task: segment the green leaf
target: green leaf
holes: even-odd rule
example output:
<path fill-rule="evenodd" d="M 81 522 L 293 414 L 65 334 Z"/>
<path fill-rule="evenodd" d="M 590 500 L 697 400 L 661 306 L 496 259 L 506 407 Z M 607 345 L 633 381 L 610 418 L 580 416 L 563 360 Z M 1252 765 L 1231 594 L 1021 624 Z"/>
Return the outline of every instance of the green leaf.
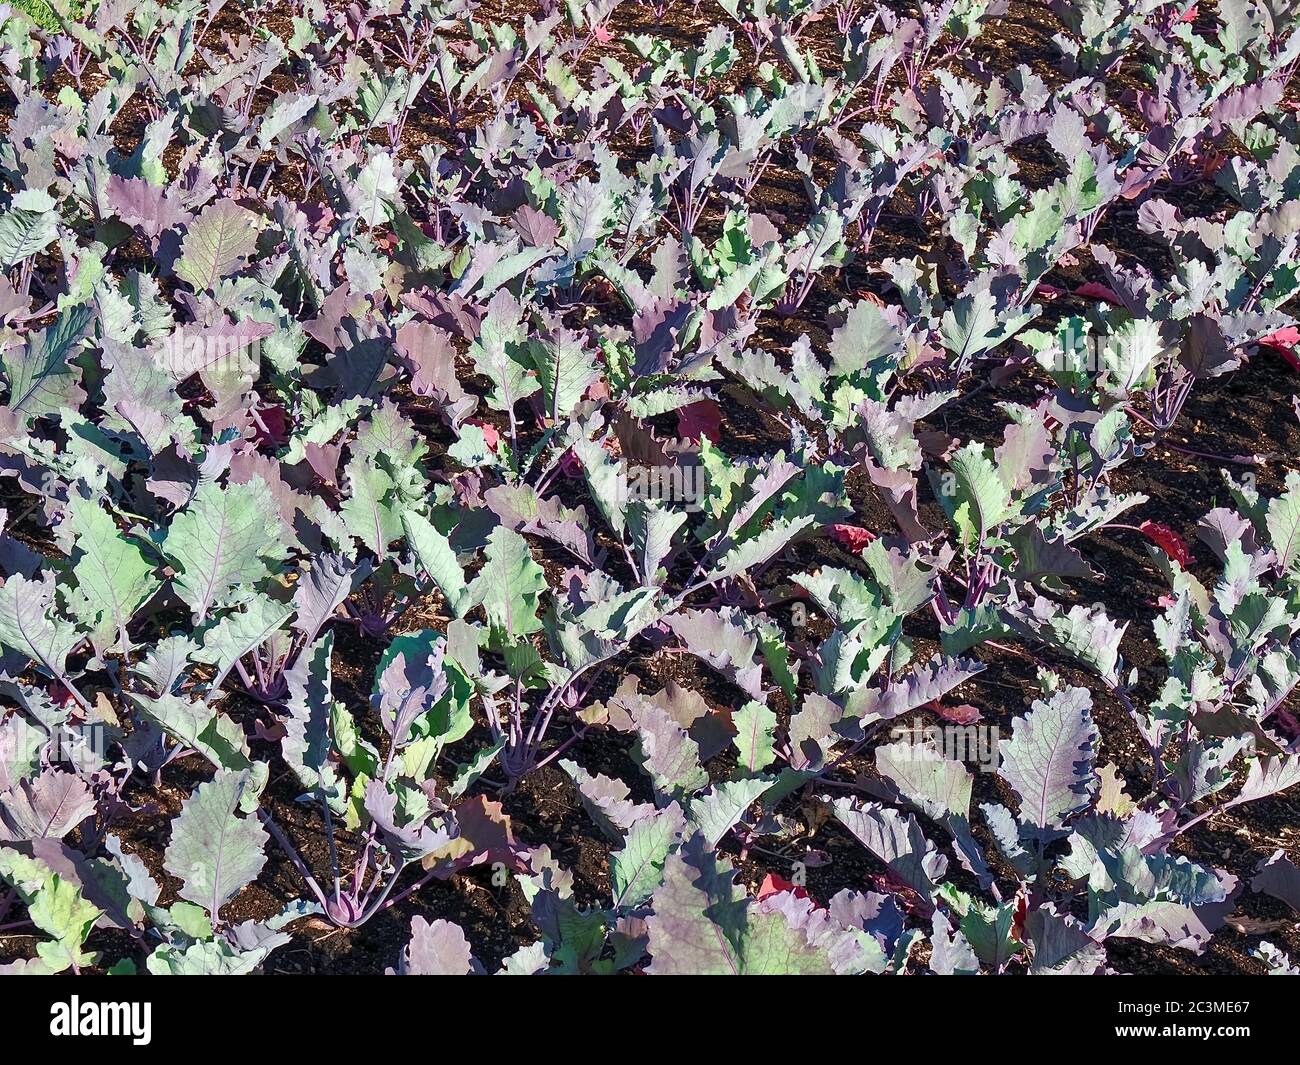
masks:
<path fill-rule="evenodd" d="M 1031 975 L 1091 975 L 1097 973 L 1106 963 L 1105 948 L 1090 936 L 1076 919 L 1069 915 L 1059 915 L 1051 903 L 1028 913 L 1024 921 L 1026 935 L 1033 948 L 1033 959 L 1029 971 Z"/>
<path fill-rule="evenodd" d="M 499 645 L 512 643 L 540 629 L 543 625 L 537 616 L 541 595 L 547 588 L 544 570 L 534 561 L 525 538 L 504 526 L 498 526 L 488 539 L 485 563 L 468 590 L 469 604 L 483 606 L 495 642 Z"/>
<path fill-rule="evenodd" d="M 881 308 L 865 299 L 855 304 L 844 323 L 834 331 L 828 350 L 831 358 L 831 371 L 838 376 L 847 376 L 865 369 L 874 363 L 880 362 L 888 366 L 903 350 L 903 338 L 899 331 L 885 316 Z"/>
<path fill-rule="evenodd" d="M 23 345 L 2 355 L 4 372 L 9 387 L 8 408 L 31 417 L 48 416 L 66 408 L 79 406 L 84 397 L 79 381 L 79 371 L 69 363 L 69 356 L 87 335 L 95 315 L 94 308 L 89 304 L 66 308 L 50 326 L 28 337 Z"/>
<path fill-rule="evenodd" d="M 658 574 L 660 565 L 672 550 L 674 536 L 689 517 L 685 510 L 670 510 L 657 500 L 643 500 L 637 499 L 630 502 L 627 508 L 627 520 L 631 543 L 636 553 L 641 569 L 642 583 L 646 586 L 659 586 Z"/>
<path fill-rule="evenodd" d="M 189 226 L 182 242 L 182 255 L 176 269 L 177 276 L 197 291 L 213 289 L 219 281 L 240 269 L 244 259 L 255 251 L 261 218 L 228 198 L 222 198 L 207 206 Z"/>
<path fill-rule="evenodd" d="M 653 815 L 634 822 L 629 830 L 623 848 L 610 852 L 610 880 L 614 898 L 614 908 L 636 908 L 647 900 L 662 881 L 664 863 L 679 840 L 686 823 L 681 807 L 675 801 Z"/>
<path fill-rule="evenodd" d="M 626 470 L 622 462 L 613 458 L 601 440 L 590 440 L 585 431 L 577 431 L 577 427 L 572 425 L 568 443 L 581 463 L 584 477 L 591 495 L 602 516 L 620 539 L 624 537 L 627 519 L 627 494 L 628 483 Z"/>
<path fill-rule="evenodd" d="M 216 922 L 221 907 L 258 876 L 266 860 L 264 850 L 269 837 L 255 816 L 238 817 L 245 793 L 252 781 L 251 772 L 219 770 L 213 780 L 198 787 L 171 824 L 171 840 L 165 852 L 164 869 L 183 881 L 180 896 L 204 907 Z"/>
<path fill-rule="evenodd" d="M 460 765 L 457 773 L 449 788 L 449 792 L 452 797 L 459 797 L 487 771 L 505 746 L 506 742 L 505 737 L 477 751 L 469 761 Z"/>
<path fill-rule="evenodd" d="M 462 617 L 472 603 L 462 569 L 447 537 L 425 518 L 416 512 L 408 510 L 402 513 L 403 530 L 419 564 L 428 574 L 456 617 Z"/>
<path fill-rule="evenodd" d="M 283 532 L 277 508 L 264 482 L 258 477 L 247 483 L 221 488 L 213 481 L 204 482 L 184 510 L 173 519 L 162 547 L 167 556 L 180 570 L 173 580 L 176 591 L 193 612 L 195 623 L 202 622 L 217 605 L 237 587 L 254 584 L 269 574 L 268 561 L 284 557 Z"/>
<path fill-rule="evenodd" d="M 708 791 L 691 800 L 689 804 L 689 813 L 692 820 L 699 828 L 709 846 L 715 847 L 737 822 L 749 807 L 778 781 L 775 776 L 758 776 L 742 779 L 715 783 Z"/>
<path fill-rule="evenodd" d="M 258 127 L 258 143 L 264 150 L 270 148 L 275 139 L 295 125 L 309 114 L 319 104 L 319 96 L 314 93 L 287 92 L 275 97 L 261 117 Z"/>
<path fill-rule="evenodd" d="M 651 778 L 657 792 L 664 796 L 678 798 L 707 786 L 709 782 L 709 775 L 700 764 L 698 743 L 660 705 L 641 698 L 630 710 L 639 736 L 633 756 Z"/>
<path fill-rule="evenodd" d="M 381 560 L 387 557 L 389 545 L 402 535 L 402 520 L 397 497 L 397 483 L 389 473 L 372 455 L 355 453 L 345 469 L 345 479 L 349 492 L 340 509 L 342 518 L 349 532 Z"/>
<path fill-rule="evenodd" d="M 652 962 L 646 971 L 655 975 L 829 975 L 834 971 L 824 953 L 813 946 L 780 912 L 764 912 L 752 905 L 735 882 L 732 866 L 708 851 L 697 836 L 679 852 L 670 855 L 665 862 L 663 882 L 652 897 L 653 915 L 646 920 Z"/>
<path fill-rule="evenodd" d="M 135 613 L 160 585 L 153 568 L 136 545 L 121 534 L 110 516 L 98 503 L 83 499 L 73 492 L 68 501 L 68 522 L 74 538 L 74 548 L 71 561 L 85 608 L 81 618 L 92 627 L 92 638 L 100 645 L 125 650 L 128 644 L 126 630 Z"/>
<path fill-rule="evenodd" d="M 11 208 L 0 215 L 0 268 L 7 269 L 40 252 L 58 236 L 59 215 L 54 200 L 44 191 L 37 189 L 26 189 L 14 197 Z"/>
<path fill-rule="evenodd" d="M 552 420 L 557 422 L 571 414 L 598 373 L 594 352 L 584 344 L 582 335 L 560 327 L 551 335 L 529 342 L 528 351 L 542 388 L 546 410 Z"/>
<path fill-rule="evenodd" d="M 746 775 L 753 776 L 767 768 L 775 758 L 775 731 L 778 720 L 775 712 L 765 704 L 757 701 L 749 701 L 733 713 L 733 723 L 737 730 L 735 743 L 739 752 L 738 767 Z"/>
<path fill-rule="evenodd" d="M 479 336 L 471 346 L 469 354 L 474 361 L 476 371 L 488 377 L 495 388 L 486 398 L 494 410 L 512 411 L 517 402 L 538 390 L 538 382 L 530 372 L 531 365 L 521 344 L 526 333 L 521 320 L 522 310 L 518 302 L 505 290 L 501 290 L 490 300 L 479 330 Z"/>
<path fill-rule="evenodd" d="M 940 328 L 940 337 L 943 344 L 957 359 L 957 370 L 963 370 L 971 359 L 995 345 L 999 339 L 995 297 L 986 289 L 978 289 L 972 292 L 963 293 L 943 315 Z"/>
<path fill-rule="evenodd" d="M 613 842 L 622 843 L 628 830 L 640 819 L 655 815 L 656 809 L 652 804 L 637 804 L 629 798 L 631 789 L 621 780 L 600 774 L 592 775 L 571 760 L 564 759 L 557 763 L 571 778 L 578 790 L 582 805 L 595 824 Z"/>
<path fill-rule="evenodd" d="M 801 532 L 814 524 L 815 518 L 811 514 L 793 518 L 778 518 L 756 535 L 739 544 L 724 554 L 716 568 L 707 577 L 708 582 L 716 582 L 752 569 L 767 562 L 787 546 Z"/>
<path fill-rule="evenodd" d="M 896 786 L 905 799 L 932 820 L 941 821 L 949 814 L 964 818 L 968 815 L 973 780 L 972 775 L 960 761 L 948 758 L 938 751 L 921 743 L 903 741 L 876 748 L 875 757 L 878 772 Z"/>
<path fill-rule="evenodd" d="M 1027 252 L 1032 253 L 1047 248 L 1061 232 L 1065 219 L 1059 196 L 1054 189 L 1040 189 L 1031 193 L 1031 207 L 1017 219 L 1015 227 L 1015 243 Z"/>
<path fill-rule="evenodd" d="M 975 906 L 959 920 L 959 927 L 977 956 L 985 965 L 997 970 L 1007 963 L 1021 948 L 1014 935 L 1016 903 L 1009 902 L 995 907 Z"/>
<path fill-rule="evenodd" d="M 1099 380 L 1103 388 L 1118 396 L 1126 396 L 1136 390 L 1154 383 L 1153 366 L 1167 348 L 1160 334 L 1160 323 L 1147 319 L 1136 319 L 1123 324 L 1106 340 L 1101 355 L 1104 371 Z"/>
<path fill-rule="evenodd" d="M 761 653 L 772 675 L 788 698 L 793 702 L 797 692 L 800 663 L 793 658 L 784 633 L 776 623 L 770 620 L 756 619 L 755 629 Z"/>
<path fill-rule="evenodd" d="M 1014 307 L 999 308 L 999 298 L 991 287 L 1001 279 L 997 273 L 987 272 L 978 276 L 955 300 L 942 317 L 939 330 L 941 342 L 956 358 L 954 369 L 956 373 L 964 373 L 972 360 L 1009 339 L 1031 319 L 1031 315 Z"/>
<path fill-rule="evenodd" d="M 1247 779 L 1240 792 L 1231 802 L 1232 806 L 1261 799 L 1285 790 L 1300 782 L 1300 757 L 1258 758 L 1250 763 Z"/>
<path fill-rule="evenodd" d="M 167 923 L 174 925 L 192 939 L 199 941 L 206 941 L 214 938 L 214 931 L 211 920 L 204 908 L 189 902 L 178 900 L 165 911 Z M 159 921 L 155 917 L 155 922 L 161 926 L 163 922 Z"/>
<path fill-rule="evenodd" d="M 416 715 L 411 719 L 409 739 L 431 741 L 421 746 L 423 752 L 436 756 L 446 744 L 462 739 L 474 725 L 468 706 L 473 693 L 473 683 L 457 663 L 445 654 L 445 637 L 433 630 L 420 630 L 395 637 L 383 654 L 377 667 L 372 702 L 388 728 L 390 719 L 400 733 L 400 723 L 395 715 L 406 716 L 412 705 L 405 702 L 410 693 L 417 694 Z M 408 774 L 420 778 L 414 763 L 425 754 L 414 752 L 407 756 Z M 408 739 L 398 735 L 398 746 L 404 746 Z"/>
<path fill-rule="evenodd" d="M 146 958 L 146 967 L 150 974 L 158 976 L 167 975 L 198 976 L 203 975 L 246 975 L 254 972 L 277 943 L 263 943 L 251 950 L 239 951 L 224 938 L 219 937 L 211 940 L 193 943 L 183 948 L 163 944 Z M 283 942 L 287 937 L 281 932 L 278 937 Z"/>
<path fill-rule="evenodd" d="M 968 551 L 972 551 L 984 541 L 989 532 L 1014 513 L 1009 489 L 1003 482 L 985 446 L 973 441 L 956 453 L 951 460 L 949 476 L 938 478 L 937 497 L 957 528 L 963 545 Z"/>
<path fill-rule="evenodd" d="M 1090 714 L 1091 694 L 1084 688 L 1071 688 L 1055 693 L 1049 702 L 1035 701 L 1028 715 L 1013 720 L 1013 736 L 999 743 L 1003 764 L 999 773 L 1015 790 L 1021 799 L 1021 819 L 1041 830 L 1053 831 L 1061 829 L 1070 815 L 1086 806 L 1096 788 L 1097 779 L 1093 766 L 1099 734 Z"/>
<path fill-rule="evenodd" d="M 1128 624 L 1118 625 L 1110 619 L 1102 605 L 1088 607 L 1077 603 L 1067 611 L 1060 610 L 1059 605 L 1041 596 L 1028 608 L 1001 611 L 1002 615 L 1016 628 L 1033 638 L 1040 639 L 1073 655 L 1093 669 L 1110 684 L 1118 684 L 1119 648 Z"/>
<path fill-rule="evenodd" d="M 102 911 L 86 901 L 76 885 L 55 874 L 44 862 L 0 846 L 0 878 L 11 884 L 28 908 L 28 917 L 38 929 L 53 937 L 53 941 L 40 941 L 36 949 L 45 973 L 52 974 L 95 962 L 95 956 L 83 953 L 82 946 Z"/>
<path fill-rule="evenodd" d="M 360 220 L 372 228 L 384 224 L 401 205 L 400 183 L 394 167 L 394 158 L 384 151 L 373 151 L 349 190 L 352 205 L 357 210 Z"/>
<path fill-rule="evenodd" d="M 210 683 L 210 690 L 217 690 L 229 672 L 244 655 L 259 647 L 285 626 L 294 609 L 292 603 L 278 601 L 265 596 L 255 596 L 246 601 L 242 609 L 230 613 L 204 632 L 202 648 L 193 655 L 194 660 L 216 665 L 218 670 Z"/>
<path fill-rule="evenodd" d="M 32 660 L 51 676 L 61 679 L 64 675 L 67 656 L 83 637 L 72 624 L 61 617 L 55 608 L 55 589 L 53 578 L 48 576 L 42 580 L 31 580 L 14 573 L 0 588 L 0 644 Z"/>
<path fill-rule="evenodd" d="M 252 764 L 248 756 L 247 744 L 242 730 L 236 723 L 202 701 L 185 699 L 169 692 L 158 698 L 135 693 L 131 697 L 142 713 L 175 739 L 200 753 L 216 766 L 232 771 L 248 769 Z"/>
<path fill-rule="evenodd" d="M 333 632 L 324 632 L 311 647 L 303 648 L 292 667 L 284 672 L 289 694 L 285 702 L 285 734 L 281 742 L 281 756 L 305 788 L 323 787 L 328 794 L 334 790 L 337 773 L 330 759 L 332 748 L 330 730 L 331 709 L 337 706 L 332 694 L 332 668 Z"/>
<path fill-rule="evenodd" d="M 845 797 L 835 801 L 833 807 L 836 818 L 873 854 L 885 864 L 891 876 L 914 890 L 928 902 L 932 901 L 937 886 L 947 869 L 947 860 L 925 835 L 915 817 L 910 814 L 905 818 L 893 809 L 874 803 L 867 803 Z"/>
<path fill-rule="evenodd" d="M 1281 570 L 1293 577 L 1300 578 L 1300 474 L 1293 472 L 1287 475 L 1286 486 L 1287 490 L 1269 503 L 1266 518 L 1266 527 Z"/>

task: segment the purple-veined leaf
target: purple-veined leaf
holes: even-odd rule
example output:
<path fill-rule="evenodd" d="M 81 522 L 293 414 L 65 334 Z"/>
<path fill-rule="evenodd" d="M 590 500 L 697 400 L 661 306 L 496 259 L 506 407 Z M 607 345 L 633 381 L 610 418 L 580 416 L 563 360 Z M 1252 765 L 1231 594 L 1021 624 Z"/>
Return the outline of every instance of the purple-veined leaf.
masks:
<path fill-rule="evenodd" d="M 1091 697 L 1086 689 L 1072 688 L 1055 694 L 1049 701 L 1035 701 L 1028 715 L 1013 720 L 1013 736 L 1000 742 L 1002 765 L 999 773 L 1021 797 L 1021 818 L 1038 829 L 1050 832 L 1061 829 L 1070 815 L 1086 806 L 1096 788 L 1097 780 L 1093 765 L 1099 735 L 1091 716 Z"/>

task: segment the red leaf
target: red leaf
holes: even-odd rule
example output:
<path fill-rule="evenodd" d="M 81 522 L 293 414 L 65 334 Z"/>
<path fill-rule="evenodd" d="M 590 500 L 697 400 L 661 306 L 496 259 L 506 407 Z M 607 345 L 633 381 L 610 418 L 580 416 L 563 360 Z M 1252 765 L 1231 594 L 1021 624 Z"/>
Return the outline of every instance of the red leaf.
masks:
<path fill-rule="evenodd" d="M 1300 371 L 1300 357 L 1297 353 L 1296 348 L 1300 343 L 1300 328 L 1289 326 L 1261 338 L 1256 343 L 1261 347 L 1267 347 L 1282 356 L 1294 370 Z"/>
<path fill-rule="evenodd" d="M 581 461 L 573 451 L 570 450 L 565 453 L 560 462 L 560 471 L 566 478 L 573 479 L 580 479 L 583 475 L 583 467 Z"/>
<path fill-rule="evenodd" d="M 537 105 L 530 99 L 523 99 L 520 104 L 521 110 L 531 118 L 536 128 L 543 131 L 546 127 L 545 119 Z"/>
<path fill-rule="evenodd" d="M 1122 300 L 1111 288 L 1096 282 L 1089 282 L 1074 288 L 1074 296 L 1101 300 L 1116 305 L 1122 305 Z"/>
<path fill-rule="evenodd" d="M 66 707 L 73 704 L 75 700 L 70 690 L 57 680 L 50 682 L 47 688 L 47 692 L 49 696 L 55 703 L 61 707 Z"/>
<path fill-rule="evenodd" d="M 1139 528 L 1144 535 L 1164 551 L 1168 557 L 1186 568 L 1195 561 L 1183 538 L 1174 530 L 1165 524 L 1146 521 Z"/>
<path fill-rule="evenodd" d="M 845 524 L 833 524 L 831 528 L 831 537 L 833 541 L 856 553 L 861 551 L 876 538 L 875 534 L 864 528 Z"/>
<path fill-rule="evenodd" d="M 758 885 L 758 902 L 776 895 L 783 895 L 788 892 L 795 897 L 811 903 L 811 909 L 818 910 L 823 910 L 827 907 L 822 905 L 801 887 L 774 873 L 768 873 L 763 879 L 763 883 Z"/>
<path fill-rule="evenodd" d="M 712 443 L 717 444 L 721 436 L 721 409 L 717 403 L 712 400 L 704 399 L 677 409 L 678 429 L 679 437 L 697 442 L 706 436 Z"/>
<path fill-rule="evenodd" d="M 1016 897 L 1014 901 L 1013 919 L 1011 933 L 1014 940 L 1021 942 L 1027 942 L 1027 937 L 1025 929 L 1025 921 L 1029 913 L 1028 904 L 1028 895 L 1022 890 Z"/>
<path fill-rule="evenodd" d="M 968 725 L 976 723 L 982 720 L 982 715 L 979 709 L 969 704 L 961 704 L 954 706 L 946 706 L 938 699 L 928 704 L 926 708 L 932 711 L 943 720 L 957 725 Z"/>
<path fill-rule="evenodd" d="M 757 901 L 761 901 L 772 895 L 787 892 L 793 893 L 796 898 L 806 899 L 811 898 L 805 889 L 796 885 L 776 874 L 770 873 L 765 876 L 758 890 Z"/>
<path fill-rule="evenodd" d="M 258 446 L 265 446 L 279 448 L 288 442 L 288 417 L 282 405 L 275 404 L 255 409 L 254 414 L 254 438 Z"/>
<path fill-rule="evenodd" d="M 471 424 L 480 428 L 483 433 L 486 444 L 491 449 L 495 451 L 500 440 L 500 434 L 497 428 L 491 424 L 480 419 L 469 419 L 466 424 Z"/>

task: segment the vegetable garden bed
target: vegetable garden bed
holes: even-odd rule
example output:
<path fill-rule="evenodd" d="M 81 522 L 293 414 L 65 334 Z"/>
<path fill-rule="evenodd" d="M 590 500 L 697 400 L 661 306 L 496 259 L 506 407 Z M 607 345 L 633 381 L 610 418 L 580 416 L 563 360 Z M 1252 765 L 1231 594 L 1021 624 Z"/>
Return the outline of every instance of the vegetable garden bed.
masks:
<path fill-rule="evenodd" d="M 447 2 L 47 3 L 31 16 L 0 8 L 0 369 L 0 972 L 1293 973 L 1300 940 L 1300 333 L 1297 322 L 1300 156 L 1295 84 L 1300 22 L 1263 4 L 982 0 L 877 6 L 846 0 L 527 4 Z"/>

